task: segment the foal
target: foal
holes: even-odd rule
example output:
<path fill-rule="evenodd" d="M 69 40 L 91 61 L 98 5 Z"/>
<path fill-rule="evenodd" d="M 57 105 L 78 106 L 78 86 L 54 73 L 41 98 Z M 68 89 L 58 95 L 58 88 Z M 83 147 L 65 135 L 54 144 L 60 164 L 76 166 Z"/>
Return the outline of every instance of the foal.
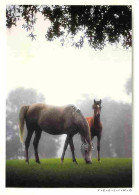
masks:
<path fill-rule="evenodd" d="M 100 143 L 102 131 L 102 124 L 100 119 L 101 105 L 101 100 L 99 101 L 95 101 L 94 99 L 94 105 L 93 103 L 92 109 L 94 110 L 94 114 L 93 117 L 88 117 L 86 118 L 88 122 L 90 128 L 91 134 L 91 140 L 95 139 L 94 138 L 94 136 L 97 136 L 97 158 L 99 162 L 101 162 L 100 159 Z"/>

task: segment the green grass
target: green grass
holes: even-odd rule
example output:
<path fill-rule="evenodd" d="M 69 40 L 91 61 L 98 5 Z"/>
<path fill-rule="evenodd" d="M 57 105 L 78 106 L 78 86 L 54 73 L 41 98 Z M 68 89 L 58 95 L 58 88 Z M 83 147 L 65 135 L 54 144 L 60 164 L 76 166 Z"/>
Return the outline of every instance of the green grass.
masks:
<path fill-rule="evenodd" d="M 71 159 L 65 159 L 63 166 L 60 162 L 60 159 L 41 159 L 41 164 L 37 164 L 32 158 L 29 164 L 26 164 L 24 160 L 7 160 L 6 165 L 6 187 L 88 187 L 97 188 L 104 187 L 102 188 L 113 187 L 123 187 L 121 188 L 128 187 L 132 187 L 132 158 L 105 158 L 101 159 L 101 163 L 98 163 L 96 159 L 93 159 L 93 164 L 88 164 L 90 165 L 84 163 L 83 159 L 77 159 L 78 165 L 73 164 Z"/>

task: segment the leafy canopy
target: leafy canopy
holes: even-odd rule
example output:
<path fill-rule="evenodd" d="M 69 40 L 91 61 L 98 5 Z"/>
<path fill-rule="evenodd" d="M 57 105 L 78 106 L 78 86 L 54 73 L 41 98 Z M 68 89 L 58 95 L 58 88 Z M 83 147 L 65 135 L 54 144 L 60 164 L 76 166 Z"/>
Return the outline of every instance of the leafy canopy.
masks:
<path fill-rule="evenodd" d="M 83 6 L 77 5 L 79 6 L 67 5 L 53 5 L 49 6 L 45 5 L 42 6 L 38 5 L 10 5 L 12 6 L 7 6 L 6 11 L 6 24 L 7 28 L 11 28 L 12 26 L 17 24 L 17 21 L 23 18 L 24 22 L 23 28 L 27 30 L 32 40 L 36 39 L 36 35 L 34 33 L 34 26 L 37 20 L 37 13 L 41 13 L 44 17 L 44 19 L 48 19 L 51 24 L 45 35 L 47 41 L 52 41 L 56 38 L 60 40 L 62 45 L 66 43 L 70 43 L 71 45 L 79 48 L 83 47 L 84 43 L 87 42 L 91 48 L 98 49 L 103 49 L 106 44 L 108 43 L 112 44 L 121 42 L 122 46 L 126 48 L 131 47 L 132 43 L 132 35 L 131 18 L 132 6 Z"/>

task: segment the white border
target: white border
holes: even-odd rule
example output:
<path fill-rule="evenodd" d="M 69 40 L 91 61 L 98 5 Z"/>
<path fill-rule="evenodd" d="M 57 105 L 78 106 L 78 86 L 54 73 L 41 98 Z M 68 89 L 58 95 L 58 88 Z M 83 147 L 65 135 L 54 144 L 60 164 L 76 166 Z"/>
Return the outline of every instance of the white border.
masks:
<path fill-rule="evenodd" d="M 87 1 L 81 0 L 69 0 L 71 1 L 63 0 L 25 0 L 8 0 L 4 1 L 0 2 L 0 61 L 1 59 L 0 66 L 0 122 L 0 130 L 1 134 L 0 145 L 0 194 L 5 195 L 20 194 L 20 195 L 24 194 L 29 195 L 33 194 L 34 195 L 40 193 L 42 194 L 51 193 L 65 194 L 70 193 L 79 193 L 83 194 L 94 193 L 98 193 L 107 195 L 108 194 L 113 193 L 112 191 L 108 192 L 100 192 L 96 189 L 74 189 L 76 188 L 71 189 L 65 188 L 67 189 L 49 189 L 45 188 L 41 189 L 29 189 L 25 188 L 15 189 L 16 188 L 11 189 L 5 188 L 5 138 L 6 130 L 5 123 L 6 117 L 5 113 L 6 107 L 5 105 L 6 95 L 6 42 L 5 11 L 6 5 L 17 4 L 32 4 L 53 5 L 57 4 L 62 5 L 85 5 L 83 4 L 90 5 L 133 5 L 133 18 L 134 16 L 133 25 L 134 37 L 133 44 L 133 60 L 134 66 L 133 70 L 134 82 L 134 99 L 133 97 L 134 105 L 134 112 L 133 124 L 134 122 L 133 129 L 134 131 L 133 136 L 133 150 L 134 148 L 133 157 L 136 160 L 133 160 L 133 172 L 135 173 L 135 177 L 133 177 L 133 182 L 134 186 L 133 187 L 132 192 L 122 192 L 120 193 L 133 194 L 139 194 L 139 182 L 138 178 L 139 168 L 139 152 L 138 150 L 139 126 L 137 123 L 139 119 L 139 114 L 137 108 L 139 108 L 139 95 L 137 90 L 139 81 L 138 82 L 139 77 L 139 73 L 138 57 L 139 45 L 137 44 L 139 32 L 137 25 L 139 17 L 139 1 L 137 0 L 91 0 L 85 0 Z M 114 194 L 118 194 L 121 192 L 114 192 Z"/>
<path fill-rule="evenodd" d="M 134 129 L 132 142 L 133 144 L 133 163 L 133 170 L 134 176 L 133 178 L 135 190 L 136 194 L 139 194 L 139 181 L 138 177 L 139 169 L 139 154 L 138 150 L 139 142 L 138 137 L 139 139 L 139 122 L 138 124 L 139 118 L 138 120 L 139 114 L 139 109 L 138 111 L 139 105 L 139 89 L 138 85 L 139 81 L 139 74 L 138 76 L 139 68 L 138 56 L 139 46 L 139 38 L 138 40 L 139 30 L 138 20 L 139 16 L 139 1 L 136 1 L 136 3 L 134 9 L 133 27 L 134 32 L 133 37 L 133 61 L 134 65 L 133 69 L 134 83 L 133 87 L 134 91 L 133 106 L 133 131 Z"/>

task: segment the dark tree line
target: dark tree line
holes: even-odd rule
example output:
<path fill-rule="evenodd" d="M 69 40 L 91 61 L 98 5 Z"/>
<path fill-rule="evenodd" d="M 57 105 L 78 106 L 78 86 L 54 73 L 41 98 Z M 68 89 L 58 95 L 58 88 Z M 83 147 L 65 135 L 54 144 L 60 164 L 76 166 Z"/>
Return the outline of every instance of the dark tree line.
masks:
<path fill-rule="evenodd" d="M 41 13 L 44 17 L 44 20 L 48 19 L 51 23 L 50 27 L 45 31 L 47 31 L 45 35 L 47 41 L 52 41 L 55 39 L 60 39 L 62 46 L 68 40 L 72 45 L 79 48 L 83 47 L 84 43 L 87 42 L 91 48 L 98 49 L 103 49 L 107 43 L 114 44 L 112 43 L 117 43 L 121 42 L 124 47 L 128 48 L 132 46 L 132 7 L 130 6 L 83 6 L 79 5 L 75 6 L 71 5 L 50 5 L 52 6 L 44 5 L 43 6 L 37 5 L 11 5 L 6 7 L 6 24 L 7 28 L 11 28 L 14 24 L 16 26 L 18 20 L 23 19 L 24 23 L 22 27 L 28 31 L 30 36 L 32 40 L 36 39 L 36 35 L 34 31 L 34 27 L 37 20 L 37 13 Z"/>

